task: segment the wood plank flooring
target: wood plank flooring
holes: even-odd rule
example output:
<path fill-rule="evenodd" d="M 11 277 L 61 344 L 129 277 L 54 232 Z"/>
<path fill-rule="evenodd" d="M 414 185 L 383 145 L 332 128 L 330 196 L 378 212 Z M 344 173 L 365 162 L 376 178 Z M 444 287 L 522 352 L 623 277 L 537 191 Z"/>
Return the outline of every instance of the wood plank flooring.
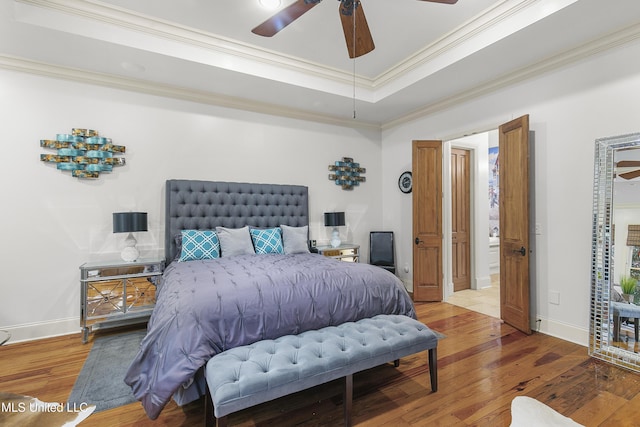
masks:
<path fill-rule="evenodd" d="M 446 336 L 438 345 L 439 390 L 436 394 L 430 391 L 426 352 L 402 359 L 400 367 L 396 369 L 391 363 L 354 376 L 353 424 L 360 426 L 508 426 L 511 420 L 510 403 L 517 394 L 533 397 L 585 426 L 640 426 L 640 375 L 589 358 L 584 347 L 542 334 L 525 335 L 494 318 L 446 303 L 415 304 L 420 320 Z M 10 344 L 0 347 L 0 391 L 31 395 L 48 402 L 65 402 L 92 344 L 82 345 L 79 334 L 26 343 Z M 342 426 L 342 382 L 337 381 L 230 415 L 229 420 L 231 426 Z M 182 407 L 169 403 L 156 422 L 149 420 L 138 402 L 110 410 L 92 414 L 81 426 L 111 427 L 116 426 L 199 426 L 203 424 L 203 404 L 201 400 Z"/>

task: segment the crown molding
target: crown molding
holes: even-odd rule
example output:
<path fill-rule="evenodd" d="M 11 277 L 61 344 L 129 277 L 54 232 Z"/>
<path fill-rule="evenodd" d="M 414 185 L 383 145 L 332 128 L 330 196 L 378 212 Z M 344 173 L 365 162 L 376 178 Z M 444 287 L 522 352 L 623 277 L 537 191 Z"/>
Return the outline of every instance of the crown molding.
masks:
<path fill-rule="evenodd" d="M 23 13 L 19 13 L 18 20 L 63 31 L 74 32 L 76 27 L 70 23 L 78 20 L 91 23 L 90 28 L 96 28 L 96 34 L 76 33 L 85 37 L 100 39 L 97 28 L 103 24 L 114 31 L 123 31 L 121 37 L 127 44 L 144 37 L 144 45 L 134 47 L 154 52 L 153 46 L 165 47 L 173 43 L 174 49 L 173 54 L 162 51 L 155 52 L 180 58 L 181 53 L 193 49 L 215 55 L 205 55 L 213 62 L 207 63 L 205 59 L 185 56 L 181 58 L 234 71 L 305 87 L 317 90 L 321 87 L 330 88 L 329 93 L 345 96 L 349 94 L 354 84 L 360 89 L 360 98 L 365 101 L 370 101 L 370 93 L 374 83 L 372 79 L 296 57 L 256 46 L 215 34 L 143 14 L 95 0 L 13 0 L 27 10 Z M 112 33 L 109 42 L 118 43 Z M 126 37 L 134 33 L 137 37 Z"/>
<path fill-rule="evenodd" d="M 579 48 L 556 55 L 545 60 L 492 80 L 465 92 L 432 103 L 410 113 L 380 124 L 336 117 L 239 98 L 208 93 L 135 79 L 59 66 L 8 55 L 0 55 L 0 68 L 43 76 L 137 92 L 264 114 L 273 115 L 346 127 L 373 130 L 387 130 L 469 101 L 595 55 L 627 44 L 640 39 L 640 23 L 583 45 Z"/>
<path fill-rule="evenodd" d="M 640 38 L 640 24 L 638 24 L 528 66 L 486 82 L 471 89 L 431 103 L 409 113 L 381 123 L 364 122 L 359 120 L 341 118 L 247 99 L 124 77 L 49 64 L 12 56 L 0 56 L 0 67 L 33 74 L 167 97 L 249 111 L 341 126 L 374 130 L 386 130 L 418 119 L 529 79 Z M 161 38 L 203 46 L 209 49 L 249 58 L 254 61 L 261 61 L 274 67 L 287 67 L 317 78 L 316 84 L 338 82 L 353 90 L 355 77 L 348 73 L 260 49 L 234 41 L 138 14 L 93 0 L 13 0 L 17 3 L 48 9 L 130 29 Z M 358 78 L 355 83 L 359 90 L 359 99 L 368 87 L 372 91 L 379 91 L 383 81 L 390 81 L 415 68 L 439 53 L 449 51 L 462 42 L 469 39 L 515 14 L 527 15 L 526 7 L 537 6 L 538 0 L 504 0 L 484 15 L 476 18 L 476 22 L 464 31 L 454 31 L 435 45 L 430 46 L 391 71 L 373 80 Z M 558 3 L 560 7 L 576 0 L 563 0 Z"/>
<path fill-rule="evenodd" d="M 347 97 L 355 83 L 358 88 L 358 99 L 369 102 L 376 102 L 456 61 L 463 56 L 484 46 L 486 34 L 501 23 L 512 32 L 527 24 L 522 22 L 509 26 L 508 21 L 523 11 L 532 16 L 531 20 L 539 19 L 539 13 L 531 9 L 540 5 L 540 0 L 502 0 L 480 14 L 467 21 L 438 40 L 397 64 L 375 78 L 370 78 L 289 55 L 262 48 L 246 43 L 95 0 L 13 0 L 32 9 L 24 14 L 24 21 L 46 26 L 60 26 L 71 32 L 76 27 L 68 22 L 62 25 L 61 20 L 79 19 L 97 25 L 107 25 L 115 31 L 122 31 L 128 43 L 136 43 L 124 33 L 135 34 L 146 39 L 144 46 L 151 51 L 154 44 L 163 45 L 162 49 L 167 49 L 167 42 L 181 46 L 215 54 L 209 65 L 322 91 Z M 578 0 L 558 0 L 556 8 L 561 8 Z M 184 49 L 173 49 L 174 56 L 187 55 Z M 206 59 L 185 57 L 183 59 L 206 63 Z M 80 34 L 86 37 L 100 37 L 96 34 Z M 50 15 L 53 11 L 59 14 L 57 19 Z M 158 53 L 171 55 L 173 53 L 158 51 Z M 493 37 L 504 37 L 494 33 Z"/>
<path fill-rule="evenodd" d="M 283 107 L 278 105 L 200 91 L 135 79 L 50 64 L 18 57 L 0 54 L 0 68 L 47 77 L 135 92 L 205 104 L 257 113 L 265 114 L 352 128 L 356 128 L 380 131 L 380 125 L 359 120 L 340 118 L 292 108 Z"/>
<path fill-rule="evenodd" d="M 525 9 L 539 0 L 504 0 L 497 3 L 482 13 L 465 22 L 429 45 L 389 69 L 375 78 L 373 84 L 375 88 L 383 86 L 412 70 L 416 69 L 470 40 L 498 24 L 507 20 L 520 11 Z"/>
<path fill-rule="evenodd" d="M 566 51 L 520 69 L 491 80 L 474 88 L 430 104 L 407 114 L 386 122 L 381 125 L 382 130 L 387 130 L 472 100 L 477 98 L 544 74 L 609 50 L 617 48 L 640 39 L 640 23 L 585 44 L 575 49 Z"/>
<path fill-rule="evenodd" d="M 410 113 L 380 124 L 336 117 L 239 98 L 208 93 L 135 79 L 59 66 L 8 55 L 0 55 L 0 68 L 43 76 L 137 92 L 241 110 L 339 126 L 372 130 L 387 130 L 469 101 L 595 55 L 627 44 L 640 39 L 640 23 L 583 45 L 579 48 L 564 52 L 534 64 L 492 80 L 472 89 L 427 105 Z"/>

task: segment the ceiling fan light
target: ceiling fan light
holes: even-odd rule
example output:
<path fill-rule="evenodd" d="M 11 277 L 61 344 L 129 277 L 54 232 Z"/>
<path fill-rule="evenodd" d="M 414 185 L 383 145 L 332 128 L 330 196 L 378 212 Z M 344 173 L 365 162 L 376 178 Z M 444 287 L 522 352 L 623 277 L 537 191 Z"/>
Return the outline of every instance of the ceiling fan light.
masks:
<path fill-rule="evenodd" d="M 273 10 L 278 8 L 281 4 L 281 0 L 259 0 L 259 4 L 264 8 L 269 10 Z"/>

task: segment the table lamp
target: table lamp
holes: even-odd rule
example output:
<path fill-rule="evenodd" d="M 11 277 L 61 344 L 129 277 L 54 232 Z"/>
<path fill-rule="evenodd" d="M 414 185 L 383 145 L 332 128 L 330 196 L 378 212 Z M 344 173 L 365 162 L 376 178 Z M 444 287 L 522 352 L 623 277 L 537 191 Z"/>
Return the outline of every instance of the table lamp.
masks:
<path fill-rule="evenodd" d="M 132 262 L 138 260 L 139 252 L 136 247 L 137 242 L 132 233 L 142 231 L 147 231 L 147 212 L 121 212 L 119 213 L 113 213 L 113 233 L 129 233 L 125 241 L 125 246 L 121 253 L 121 258 L 127 262 Z"/>
<path fill-rule="evenodd" d="M 324 222 L 325 226 L 330 227 L 334 227 L 332 233 L 332 237 L 330 243 L 332 247 L 336 248 L 341 244 L 338 227 L 345 225 L 345 212 L 329 212 L 324 214 Z"/>

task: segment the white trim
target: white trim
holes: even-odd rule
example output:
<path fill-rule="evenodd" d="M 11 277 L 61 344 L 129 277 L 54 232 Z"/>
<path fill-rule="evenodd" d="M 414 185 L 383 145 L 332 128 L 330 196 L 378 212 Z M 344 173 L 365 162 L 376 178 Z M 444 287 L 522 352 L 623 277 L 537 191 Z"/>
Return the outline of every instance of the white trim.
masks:
<path fill-rule="evenodd" d="M 400 117 L 381 123 L 363 122 L 359 120 L 344 119 L 322 114 L 234 97 L 122 77 L 49 64 L 6 55 L 0 57 L 0 67 L 58 78 L 185 100 L 262 113 L 341 126 L 379 130 L 387 130 L 466 102 L 579 61 L 589 57 L 640 39 L 640 23 L 622 30 L 502 76 L 470 89 L 431 103 Z M 339 86 L 338 91 L 353 91 L 353 75 L 344 71 L 333 69 L 279 54 L 258 49 L 208 34 L 174 26 L 170 31 L 167 23 L 157 21 L 164 29 L 161 37 L 154 25 L 149 25 L 149 17 L 130 15 L 124 15 L 124 10 L 108 9 L 111 13 L 105 13 L 106 4 L 75 0 L 16 0 L 20 6 L 26 8 L 48 8 L 59 13 L 70 13 L 78 18 L 91 19 L 97 24 L 116 25 L 123 30 L 149 33 L 154 28 L 153 36 L 167 42 L 167 38 L 177 43 L 189 44 L 196 48 L 223 52 L 250 61 L 259 61 L 288 72 L 281 75 L 291 76 L 289 72 L 304 74 L 314 79 L 322 91 L 328 92 L 327 87 Z M 358 76 L 356 84 L 360 89 L 357 93 L 358 98 L 373 101 L 386 97 L 380 91 L 385 85 L 384 80 L 397 79 L 399 75 L 389 78 L 390 71 L 373 80 Z M 179 31 L 188 31 L 193 33 L 188 37 Z M 399 64 L 394 68 L 412 66 Z"/>
<path fill-rule="evenodd" d="M 339 118 L 303 110 L 291 108 L 234 97 L 141 80 L 44 63 L 23 58 L 0 54 L 0 68 L 54 78 L 136 92 L 211 105 L 285 117 L 359 129 L 381 130 L 378 124 L 343 118 Z"/>
<path fill-rule="evenodd" d="M 12 326 L 2 328 L 6 331 L 11 334 L 11 337 L 5 345 L 21 342 L 30 341 L 59 336 L 73 334 L 78 334 L 78 340 L 81 339 L 80 333 L 81 331 L 79 323 L 80 321 L 78 317 L 71 317 L 73 318 L 61 319 L 44 322 L 39 322 Z"/>
<path fill-rule="evenodd" d="M 94 0 L 16 0 L 15 12 L 17 21 L 130 47 L 219 68 L 343 96 L 350 95 L 354 82 L 353 73 L 266 49 L 218 35 Z M 372 103 L 372 79 L 356 75 L 356 82 L 359 87 L 358 98 Z"/>
<path fill-rule="evenodd" d="M 568 324 L 538 316 L 540 326 L 534 319 L 531 326 L 532 330 L 567 341 L 587 347 L 589 342 L 589 330 L 581 328 Z"/>
<path fill-rule="evenodd" d="M 640 38 L 640 24 L 622 30 L 572 50 L 566 51 L 537 63 L 529 65 L 513 72 L 499 77 L 476 87 L 432 103 L 396 119 L 388 121 L 382 124 L 382 129 L 387 130 L 418 119 L 469 101 L 507 87 L 536 77 L 600 53 L 634 41 Z"/>
<path fill-rule="evenodd" d="M 502 0 L 429 45 L 375 77 L 356 76 L 349 70 L 343 70 L 273 51 L 204 31 L 94 0 L 16 0 L 15 13 L 17 21 L 54 29 L 194 62 L 341 96 L 352 96 L 354 82 L 359 89 L 353 96 L 362 101 L 376 103 L 394 94 L 480 50 L 568 6 L 578 0 L 555 0 L 552 4 L 538 0 Z M 558 57 L 571 57 L 564 52 Z"/>
<path fill-rule="evenodd" d="M 402 283 L 403 282 L 405 289 L 409 292 L 413 292 L 413 282 L 412 277 L 410 278 L 401 278 Z"/>
<path fill-rule="evenodd" d="M 476 280 L 476 287 L 473 289 L 477 289 L 479 290 L 489 288 L 493 287 L 492 286 L 491 276 L 485 276 L 483 277 L 478 277 L 474 280 Z"/>
<path fill-rule="evenodd" d="M 255 46 L 247 43 L 95 0 L 16 0 L 15 13 L 18 21 L 55 29 L 187 60 L 335 94 L 345 96 L 351 92 L 354 77 L 352 72 L 339 69 Z M 573 0 L 555 0 L 552 6 L 538 0 L 502 0 L 417 52 L 396 64 L 375 78 L 357 76 L 358 98 L 368 102 L 376 102 L 457 61 L 577 1 Z"/>

